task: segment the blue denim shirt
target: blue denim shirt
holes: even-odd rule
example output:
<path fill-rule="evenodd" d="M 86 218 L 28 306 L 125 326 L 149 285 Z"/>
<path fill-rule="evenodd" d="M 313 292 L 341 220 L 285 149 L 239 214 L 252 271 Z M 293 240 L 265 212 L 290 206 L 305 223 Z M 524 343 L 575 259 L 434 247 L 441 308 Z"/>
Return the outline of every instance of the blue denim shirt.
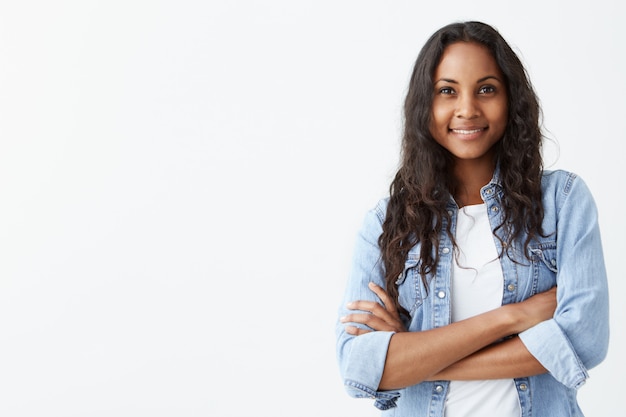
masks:
<path fill-rule="evenodd" d="M 543 230 L 547 236 L 532 241 L 528 249 L 529 259 L 523 253 L 523 237 L 509 250 L 515 261 L 504 255 L 500 257 L 504 280 L 502 304 L 517 303 L 557 285 L 557 307 L 553 317 L 523 332 L 519 336 L 530 353 L 548 370 L 547 374 L 515 379 L 523 417 L 583 416 L 576 401 L 576 391 L 588 378 L 587 370 L 601 362 L 606 355 L 608 344 L 608 289 L 595 203 L 585 183 L 575 175 L 562 170 L 543 173 L 542 186 L 544 211 Z M 375 404 L 385 415 L 442 417 L 449 383 L 445 381 L 425 382 L 396 391 L 381 391 L 377 390 L 383 371 L 391 332 L 377 331 L 353 337 L 345 332 L 343 323 L 337 322 L 337 358 L 346 389 L 351 396 L 375 399 Z M 411 320 L 405 324 L 408 331 L 420 331 L 447 325 L 451 322 L 450 279 L 453 257 L 452 241 L 442 232 L 439 249 L 440 261 L 426 291 L 418 271 L 419 245 L 413 248 L 406 259 L 404 272 L 398 279 L 400 303 L 410 312 Z M 387 203 L 385 198 L 367 215 L 357 240 L 352 269 L 338 317 L 349 314 L 345 306 L 347 302 L 357 300 L 378 300 L 367 284 L 372 281 L 384 287 L 384 270 L 377 241 L 382 229 Z M 502 215 L 501 200 L 503 193 L 496 174 L 491 182 L 481 189 L 481 196 L 486 204 L 492 229 L 500 224 Z M 449 205 L 452 232 L 455 230 L 458 207 L 452 200 Z M 493 237 L 498 251 L 502 249 L 500 240 Z"/>

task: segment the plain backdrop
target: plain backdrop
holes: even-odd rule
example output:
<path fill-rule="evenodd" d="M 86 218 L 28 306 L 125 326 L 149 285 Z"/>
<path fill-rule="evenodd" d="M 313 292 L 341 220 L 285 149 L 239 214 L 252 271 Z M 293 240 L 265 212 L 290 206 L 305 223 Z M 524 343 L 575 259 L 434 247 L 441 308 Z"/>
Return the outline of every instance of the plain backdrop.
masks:
<path fill-rule="evenodd" d="M 0 2 L 0 416 L 377 416 L 370 400 L 353 400 L 345 394 L 335 361 L 334 330 L 337 309 L 347 277 L 354 239 L 366 211 L 385 195 L 398 161 L 402 104 L 413 62 L 426 39 L 439 27 L 457 20 L 481 20 L 496 26 L 523 59 L 543 105 L 546 134 L 546 167 L 573 170 L 589 184 L 599 208 L 611 294 L 612 336 L 609 355 L 579 392 L 580 403 L 587 416 L 624 416 L 622 392 L 626 345 L 623 262 L 625 245 L 624 194 L 625 53 L 626 16 L 619 1 L 444 1 L 190 1 L 4 0 Z"/>

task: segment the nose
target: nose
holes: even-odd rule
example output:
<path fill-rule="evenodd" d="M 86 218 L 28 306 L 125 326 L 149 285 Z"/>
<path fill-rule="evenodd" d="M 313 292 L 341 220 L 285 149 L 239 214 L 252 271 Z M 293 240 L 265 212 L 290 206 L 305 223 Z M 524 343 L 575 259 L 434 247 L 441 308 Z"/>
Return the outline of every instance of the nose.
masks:
<path fill-rule="evenodd" d="M 456 102 L 455 116 L 461 118 L 470 119 L 478 116 L 480 112 L 478 104 L 476 101 L 476 97 L 472 94 L 460 94 Z"/>

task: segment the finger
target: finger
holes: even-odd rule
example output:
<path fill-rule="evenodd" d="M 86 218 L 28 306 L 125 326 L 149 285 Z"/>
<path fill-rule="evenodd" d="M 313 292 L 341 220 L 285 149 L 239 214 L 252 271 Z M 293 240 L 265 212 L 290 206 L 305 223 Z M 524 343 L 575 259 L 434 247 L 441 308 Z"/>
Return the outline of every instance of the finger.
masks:
<path fill-rule="evenodd" d="M 357 323 L 366 325 L 371 328 L 375 330 L 379 330 L 386 325 L 385 321 L 372 314 L 364 313 L 354 313 L 341 317 L 340 321 L 343 323 Z"/>
<path fill-rule="evenodd" d="M 379 304 L 378 302 L 370 301 L 360 300 L 348 303 L 347 308 L 353 310 L 365 311 L 371 313 L 371 314 L 367 316 L 372 316 L 383 321 L 387 326 L 378 324 L 373 330 L 390 330 L 400 332 L 405 331 L 405 327 L 398 314 L 393 315 Z"/>
<path fill-rule="evenodd" d="M 343 323 L 357 323 L 362 324 L 368 327 L 373 330 L 378 331 L 390 331 L 399 332 L 404 331 L 401 322 L 388 322 L 376 316 L 371 314 L 366 314 L 356 313 L 354 314 L 350 314 L 341 318 L 340 321 Z"/>
<path fill-rule="evenodd" d="M 348 334 L 357 336 L 371 332 L 371 330 L 364 329 L 354 326 L 346 326 L 345 329 Z"/>
<path fill-rule="evenodd" d="M 375 282 L 370 282 L 368 285 L 371 290 L 380 298 L 385 308 L 395 319 L 399 319 L 399 314 L 387 292 L 380 286 L 374 283 Z"/>
<path fill-rule="evenodd" d="M 355 301 L 348 304 L 347 308 L 351 310 L 357 310 L 369 312 L 378 317 L 380 317 L 387 321 L 392 321 L 396 319 L 388 313 L 389 312 L 377 302 L 373 301 L 359 300 L 360 301 Z"/>

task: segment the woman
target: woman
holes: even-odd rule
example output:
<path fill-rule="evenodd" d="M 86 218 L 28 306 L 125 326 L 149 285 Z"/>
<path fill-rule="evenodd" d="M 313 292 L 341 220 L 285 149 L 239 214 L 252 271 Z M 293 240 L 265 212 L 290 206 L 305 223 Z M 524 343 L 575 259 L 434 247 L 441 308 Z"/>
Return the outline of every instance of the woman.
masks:
<path fill-rule="evenodd" d="M 583 416 L 576 402 L 576 391 L 588 377 L 587 370 L 605 359 L 608 341 L 608 292 L 595 204 L 584 182 L 571 172 L 542 170 L 539 103 L 518 57 L 495 29 L 480 22 L 450 24 L 436 32 L 426 43 L 416 61 L 404 107 L 405 122 L 401 166 L 390 187 L 390 195 L 369 212 L 357 241 L 353 265 L 337 327 L 337 355 L 345 386 L 352 396 L 376 398 L 375 405 L 392 416 L 532 416 Z"/>

